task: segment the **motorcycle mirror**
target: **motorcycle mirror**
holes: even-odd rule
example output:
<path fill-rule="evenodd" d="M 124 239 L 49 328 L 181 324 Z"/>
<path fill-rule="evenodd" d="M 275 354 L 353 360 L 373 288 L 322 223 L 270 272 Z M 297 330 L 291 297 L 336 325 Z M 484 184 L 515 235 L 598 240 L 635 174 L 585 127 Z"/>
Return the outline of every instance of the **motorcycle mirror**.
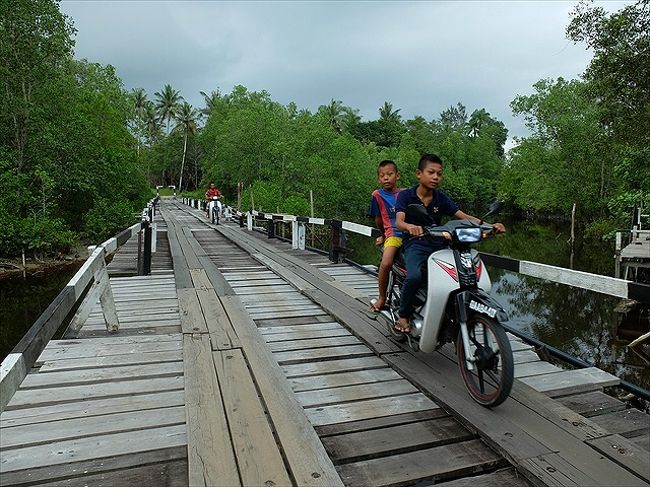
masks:
<path fill-rule="evenodd" d="M 488 212 L 480 219 L 483 220 L 488 216 L 493 214 L 497 212 L 502 208 L 503 202 L 499 201 L 500 200 L 496 199 L 490 205 L 488 209 Z"/>
<path fill-rule="evenodd" d="M 430 218 L 425 207 L 421 204 L 409 204 L 406 209 L 406 214 L 410 220 L 415 224 L 428 225 L 430 221 Z"/>

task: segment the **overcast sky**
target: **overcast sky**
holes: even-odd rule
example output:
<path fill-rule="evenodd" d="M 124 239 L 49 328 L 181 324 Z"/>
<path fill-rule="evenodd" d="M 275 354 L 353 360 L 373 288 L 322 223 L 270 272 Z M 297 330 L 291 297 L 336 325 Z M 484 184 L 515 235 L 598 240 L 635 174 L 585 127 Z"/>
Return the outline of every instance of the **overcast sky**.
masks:
<path fill-rule="evenodd" d="M 239 83 L 252 90 L 267 90 L 275 101 L 285 104 L 293 101 L 301 108 L 315 110 L 333 98 L 359 110 L 365 121 L 378 118 L 378 108 L 387 100 L 407 119 L 420 114 L 428 120 L 438 117 L 442 110 L 461 101 L 469 112 L 481 107 L 506 124 L 511 136 L 527 135 L 523 120 L 512 116 L 509 104 L 517 94 L 532 94 L 534 83 L 543 78 L 578 78 L 592 57 L 590 51 L 565 39 L 565 30 L 577 1 L 343 2 L 108 1 L 64 0 L 60 9 L 72 18 L 77 29 L 75 57 L 115 66 L 127 89 L 143 87 L 151 99 L 167 82 L 180 91 L 184 98 L 197 107 L 204 103 L 199 91 L 228 93 Z M 632 2 L 595 2 L 613 12 Z"/>

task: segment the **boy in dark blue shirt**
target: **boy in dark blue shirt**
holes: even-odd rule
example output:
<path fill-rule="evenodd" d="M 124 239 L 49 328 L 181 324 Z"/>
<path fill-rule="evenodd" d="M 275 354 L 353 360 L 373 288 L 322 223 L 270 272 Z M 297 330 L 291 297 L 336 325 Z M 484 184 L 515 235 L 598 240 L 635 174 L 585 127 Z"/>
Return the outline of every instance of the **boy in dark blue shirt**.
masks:
<path fill-rule="evenodd" d="M 444 248 L 445 244 L 441 241 L 422 238 L 424 232 L 423 227 L 407 221 L 406 210 L 409 205 L 416 204 L 425 206 L 430 220 L 430 225 L 440 225 L 443 215 L 451 216 L 480 223 L 480 219 L 462 212 L 456 203 L 443 192 L 437 189 L 443 177 L 442 162 L 438 156 L 433 154 L 425 154 L 420 159 L 416 173 L 419 184 L 404 190 L 398 196 L 396 206 L 396 227 L 403 232 L 404 240 L 404 255 L 407 273 L 401 292 L 399 319 L 395 326 L 395 330 L 407 334 L 410 330 L 410 321 L 413 311 L 413 299 L 420 286 L 422 266 L 431 253 Z M 505 232 L 505 228 L 500 222 L 493 224 L 499 234 Z"/>

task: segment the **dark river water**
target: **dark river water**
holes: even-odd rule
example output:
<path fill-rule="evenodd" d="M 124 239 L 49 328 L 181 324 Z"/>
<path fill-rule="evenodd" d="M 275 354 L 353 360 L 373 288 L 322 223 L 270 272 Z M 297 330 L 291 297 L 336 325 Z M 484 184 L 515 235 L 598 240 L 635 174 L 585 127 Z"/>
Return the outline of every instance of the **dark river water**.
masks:
<path fill-rule="evenodd" d="M 20 277 L 0 280 L 0 360 L 4 359 L 21 339 L 34 322 L 72 278 L 83 262 L 74 262 L 61 268 L 37 273 L 26 278 Z"/>
<path fill-rule="evenodd" d="M 510 318 L 509 325 L 514 328 L 634 384 L 650 390 L 650 368 L 633 352 L 626 348 L 628 341 L 620 340 L 616 332 L 618 326 L 624 318 L 626 326 L 648 326 L 650 311 L 646 309 L 639 314 L 625 316 L 615 310 L 621 299 L 587 290 L 580 289 L 490 267 L 489 271 L 492 282 L 492 294 L 507 311 Z M 516 222 L 501 219 L 506 224 L 508 233 L 480 243 L 476 248 L 481 251 L 556 266 L 569 268 L 571 263 L 571 252 L 569 243 L 570 229 L 569 224 L 539 223 L 524 221 Z M 574 250 L 573 269 L 604 275 L 614 276 L 614 247 L 605 242 L 583 242 L 578 239 Z M 364 264 L 378 264 L 379 254 L 369 238 L 355 236 L 348 238 L 348 246 L 352 248 L 351 259 Z"/>
<path fill-rule="evenodd" d="M 626 342 L 618 339 L 614 330 L 624 317 L 614 310 L 621 300 L 605 295 L 493 268 L 489 268 L 493 284 L 492 293 L 509 313 L 510 325 L 557 348 L 642 387 L 650 390 L 650 370 L 640 358 L 626 348 Z M 4 358 L 75 273 L 80 262 L 65 269 L 25 278 L 0 280 L 0 360 Z M 481 243 L 478 249 L 486 252 L 563 267 L 570 267 L 569 226 L 550 223 L 514 222 L 505 220 L 509 233 Z M 573 260 L 573 269 L 605 275 L 613 275 L 613 248 L 607 243 L 577 241 Z M 351 259 L 364 264 L 377 264 L 379 255 L 371 239 L 351 234 L 348 240 Z M 649 314 L 646 310 L 632 320 L 647 327 Z"/>

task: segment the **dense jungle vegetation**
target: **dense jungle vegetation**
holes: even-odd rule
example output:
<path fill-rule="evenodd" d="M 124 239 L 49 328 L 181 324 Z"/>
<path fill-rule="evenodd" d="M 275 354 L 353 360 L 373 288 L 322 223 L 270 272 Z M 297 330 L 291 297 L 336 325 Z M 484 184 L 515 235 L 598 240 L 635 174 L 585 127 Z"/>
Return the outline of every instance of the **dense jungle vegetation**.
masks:
<path fill-rule="evenodd" d="M 272 100 L 271 94 L 237 86 L 229 93 L 203 92 L 204 107 L 192 107 L 170 84 L 151 95 L 140 89 L 127 92 L 113 67 L 73 58 L 74 28 L 72 20 L 59 12 L 57 0 L 28 0 L 0 5 L 0 79 L 4 88 L 0 116 L 0 254 L 13 255 L 24 249 L 38 253 L 69 248 L 80 238 L 99 240 L 127 226 L 151 194 L 151 185 L 173 185 L 200 196 L 210 181 L 225 191 L 228 202 L 235 205 L 240 184 L 242 207 L 307 215 L 310 211 L 310 191 L 313 191 L 315 215 L 364 222 L 370 193 L 376 184 L 376 164 L 383 159 L 394 159 L 401 169 L 403 186 L 414 183 L 414 169 L 421 152 L 435 152 L 445 161 L 445 190 L 472 213 L 496 196 L 508 202 L 512 208 L 536 215 L 567 217 L 574 202 L 578 204 L 579 218 L 593 236 L 601 237 L 614 228 L 627 226 L 630 207 L 644 199 L 646 208 L 650 205 L 650 9 L 643 0 L 612 14 L 586 3 L 579 3 L 566 30 L 569 39 L 593 50 L 594 56 L 580 80 L 544 79 L 534 84 L 532 94 L 513 95 L 512 111 L 525 119 L 531 133 L 506 154 L 507 127 L 481 107 L 470 111 L 461 103 L 454 103 L 431 121 L 419 116 L 406 120 L 388 100 L 379 109 L 377 120 L 364 121 L 355 109 L 334 98 L 314 112 Z"/>

